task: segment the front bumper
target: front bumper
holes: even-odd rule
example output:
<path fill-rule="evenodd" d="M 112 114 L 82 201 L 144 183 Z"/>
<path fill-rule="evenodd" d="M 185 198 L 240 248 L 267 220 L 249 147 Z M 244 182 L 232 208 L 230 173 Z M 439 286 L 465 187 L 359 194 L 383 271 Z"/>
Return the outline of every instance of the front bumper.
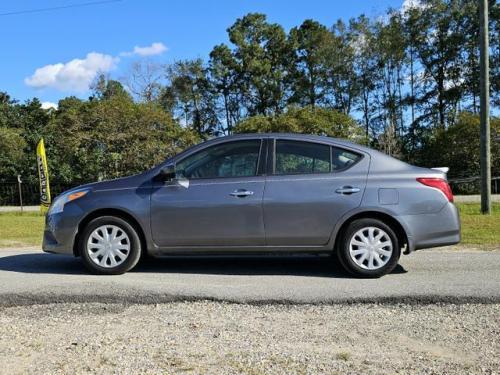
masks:
<path fill-rule="evenodd" d="M 405 215 L 400 217 L 405 224 L 411 235 L 411 250 L 409 251 L 435 247 L 453 245 L 459 243 L 461 238 L 460 220 L 458 210 L 453 203 L 447 203 L 439 212 L 431 214 Z"/>
<path fill-rule="evenodd" d="M 46 216 L 42 248 L 44 252 L 73 255 L 74 242 L 76 237 L 79 222 L 81 214 L 81 210 L 74 205 L 71 205 L 74 207 L 67 207 L 63 212 Z"/>

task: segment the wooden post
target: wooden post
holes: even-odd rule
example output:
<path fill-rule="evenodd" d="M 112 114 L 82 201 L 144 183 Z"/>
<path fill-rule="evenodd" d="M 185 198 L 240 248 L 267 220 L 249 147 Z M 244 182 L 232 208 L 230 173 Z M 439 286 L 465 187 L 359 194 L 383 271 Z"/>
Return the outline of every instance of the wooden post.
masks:
<path fill-rule="evenodd" d="M 481 214 L 491 214 L 491 166 L 490 143 L 489 100 L 489 62 L 488 17 L 488 0 L 479 0 L 480 6 L 480 156 L 481 178 Z"/>
<path fill-rule="evenodd" d="M 23 207 L 22 192 L 21 183 L 22 185 L 21 176 L 19 175 L 17 176 L 18 182 L 18 186 L 19 194 L 20 204 L 21 214 L 23 211 Z"/>

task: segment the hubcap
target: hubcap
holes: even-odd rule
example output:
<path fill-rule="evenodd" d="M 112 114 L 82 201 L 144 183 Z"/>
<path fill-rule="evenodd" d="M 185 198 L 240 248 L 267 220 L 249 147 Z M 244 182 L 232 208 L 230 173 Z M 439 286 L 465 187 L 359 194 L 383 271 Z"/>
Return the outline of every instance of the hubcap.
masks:
<path fill-rule="evenodd" d="M 391 258 L 393 250 L 393 244 L 388 234 L 380 228 L 374 227 L 366 227 L 356 232 L 351 238 L 349 245 L 350 258 L 359 266 L 364 269 L 375 270 L 384 266 Z"/>
<path fill-rule="evenodd" d="M 120 227 L 113 225 L 104 225 L 95 229 L 89 236 L 87 244 L 87 252 L 91 260 L 96 264 L 102 267 L 111 268 L 118 266 L 126 260 L 130 252 L 130 241 L 128 235 Z"/>

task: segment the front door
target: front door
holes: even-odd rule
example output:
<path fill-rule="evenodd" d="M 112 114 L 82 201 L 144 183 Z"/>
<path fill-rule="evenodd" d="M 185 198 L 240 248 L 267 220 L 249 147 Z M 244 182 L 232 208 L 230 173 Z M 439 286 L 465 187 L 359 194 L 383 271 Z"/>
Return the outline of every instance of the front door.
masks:
<path fill-rule="evenodd" d="M 344 214 L 360 205 L 366 182 L 369 162 L 367 154 L 364 158 L 361 154 L 319 143 L 276 139 L 274 149 L 274 163 L 271 174 L 267 178 L 264 200 L 264 213 L 267 245 L 276 246 L 319 246 L 326 245 L 337 222 Z"/>
<path fill-rule="evenodd" d="M 262 203 L 265 183 L 265 177 L 258 175 L 262 141 L 258 139 L 225 142 L 210 146 L 186 157 L 178 162 L 176 166 L 177 173 L 188 179 L 190 184 L 187 188 L 174 182 L 168 183 L 155 182 L 151 199 L 151 225 L 153 240 L 160 247 L 173 247 L 256 246 L 265 244 Z"/>

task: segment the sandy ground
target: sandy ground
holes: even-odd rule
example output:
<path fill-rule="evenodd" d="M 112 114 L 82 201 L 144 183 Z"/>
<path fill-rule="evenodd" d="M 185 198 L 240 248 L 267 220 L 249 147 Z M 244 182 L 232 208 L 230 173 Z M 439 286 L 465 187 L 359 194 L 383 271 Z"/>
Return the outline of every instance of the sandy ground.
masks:
<path fill-rule="evenodd" d="M 375 374 L 410 373 L 428 374 L 441 373 L 497 374 L 500 367 L 500 304 L 440 304 L 426 305 L 408 304 L 264 305 L 234 304 L 202 301 L 151 305 L 130 305 L 87 303 L 5 307 L 0 309 L 0 374 L 29 373 L 167 373 L 262 374 L 371 373 Z"/>

